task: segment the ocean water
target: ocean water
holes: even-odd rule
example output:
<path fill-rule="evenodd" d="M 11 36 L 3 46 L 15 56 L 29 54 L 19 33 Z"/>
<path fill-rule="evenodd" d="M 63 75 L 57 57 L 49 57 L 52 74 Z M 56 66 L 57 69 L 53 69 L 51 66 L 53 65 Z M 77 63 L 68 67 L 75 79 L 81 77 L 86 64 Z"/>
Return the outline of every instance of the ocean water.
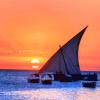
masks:
<path fill-rule="evenodd" d="M 22 71 L 0 70 L 0 100 L 100 100 L 100 82 L 99 80 L 97 83 L 97 87 L 95 89 L 91 89 L 82 87 L 81 82 L 82 81 L 76 82 L 72 82 L 64 83 L 56 82 L 56 81 L 51 85 L 34 84 L 30 83 L 27 82 L 27 78 L 28 78 L 31 73 L 32 75 L 32 71 Z M 98 77 L 100 81 L 100 79 L 100 73 L 98 73 Z"/>

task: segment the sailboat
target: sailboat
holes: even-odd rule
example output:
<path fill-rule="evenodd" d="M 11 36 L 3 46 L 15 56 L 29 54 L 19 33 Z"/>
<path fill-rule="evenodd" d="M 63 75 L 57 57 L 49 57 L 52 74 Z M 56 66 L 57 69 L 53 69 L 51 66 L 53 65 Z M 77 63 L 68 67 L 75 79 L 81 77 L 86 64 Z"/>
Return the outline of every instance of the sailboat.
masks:
<path fill-rule="evenodd" d="M 84 33 L 87 28 L 86 26 L 83 30 L 82 30 L 70 40 L 64 45 L 62 46 L 60 46 L 59 50 L 52 56 L 40 70 L 39 73 L 50 73 L 50 72 L 54 74 L 54 76 L 55 80 L 70 81 L 79 80 L 81 77 L 80 67 L 79 66 L 78 53 L 80 41 Z"/>
<path fill-rule="evenodd" d="M 40 76 L 40 83 L 45 84 L 52 84 L 52 81 L 54 81 L 54 75 L 51 73 L 42 73 Z"/>
<path fill-rule="evenodd" d="M 28 77 L 28 83 L 39 83 L 40 81 L 40 76 L 37 72 L 32 74 Z"/>

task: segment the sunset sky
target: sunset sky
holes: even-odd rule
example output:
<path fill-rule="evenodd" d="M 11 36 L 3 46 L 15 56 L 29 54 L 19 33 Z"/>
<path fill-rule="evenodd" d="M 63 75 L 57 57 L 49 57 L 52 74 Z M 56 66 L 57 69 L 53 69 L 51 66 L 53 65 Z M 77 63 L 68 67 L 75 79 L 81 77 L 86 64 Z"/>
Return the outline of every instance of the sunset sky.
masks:
<path fill-rule="evenodd" d="M 88 25 L 88 27 L 84 35 L 80 44 L 79 53 L 79 60 L 81 68 L 81 70 L 99 70 L 100 72 L 100 0 L 0 0 L 0 69 L 33 69 L 33 66 L 38 66 L 42 67 L 45 62 L 59 49 L 59 44 L 62 45 L 64 44 L 86 26 Z"/>

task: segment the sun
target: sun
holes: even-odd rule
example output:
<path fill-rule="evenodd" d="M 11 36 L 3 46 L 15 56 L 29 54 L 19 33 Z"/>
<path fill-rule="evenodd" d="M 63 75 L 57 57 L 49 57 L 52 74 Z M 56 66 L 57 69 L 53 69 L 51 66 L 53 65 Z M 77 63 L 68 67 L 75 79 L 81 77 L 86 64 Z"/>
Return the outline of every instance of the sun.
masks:
<path fill-rule="evenodd" d="M 40 60 L 38 59 L 32 59 L 31 62 L 33 64 L 39 64 L 40 62 Z"/>
<path fill-rule="evenodd" d="M 39 63 L 40 65 L 40 60 L 36 58 L 35 58 L 31 60 L 32 68 L 37 70 L 38 69 L 40 68 Z"/>

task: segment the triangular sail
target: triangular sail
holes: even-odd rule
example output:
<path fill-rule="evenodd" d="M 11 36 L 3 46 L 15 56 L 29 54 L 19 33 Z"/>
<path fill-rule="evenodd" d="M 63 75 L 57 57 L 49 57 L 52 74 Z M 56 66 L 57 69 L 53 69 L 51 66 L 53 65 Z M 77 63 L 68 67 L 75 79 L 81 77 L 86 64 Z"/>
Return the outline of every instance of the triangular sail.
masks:
<path fill-rule="evenodd" d="M 86 27 L 75 36 L 65 44 L 62 48 L 64 56 L 66 62 L 67 68 L 70 74 L 74 75 L 75 74 L 80 74 L 80 70 L 78 56 L 78 52 L 80 41 L 87 27 Z"/>
<path fill-rule="evenodd" d="M 85 32 L 85 31 L 87 27 L 85 27 L 85 28 L 70 40 L 55 53 L 47 62 L 40 71 L 41 72 L 54 72 L 52 73 L 60 72 L 66 75 L 71 74 L 71 75 L 80 74 L 80 71 L 78 57 L 78 52 L 79 44 L 84 32 Z M 63 56 L 62 54 L 63 52 Z"/>

